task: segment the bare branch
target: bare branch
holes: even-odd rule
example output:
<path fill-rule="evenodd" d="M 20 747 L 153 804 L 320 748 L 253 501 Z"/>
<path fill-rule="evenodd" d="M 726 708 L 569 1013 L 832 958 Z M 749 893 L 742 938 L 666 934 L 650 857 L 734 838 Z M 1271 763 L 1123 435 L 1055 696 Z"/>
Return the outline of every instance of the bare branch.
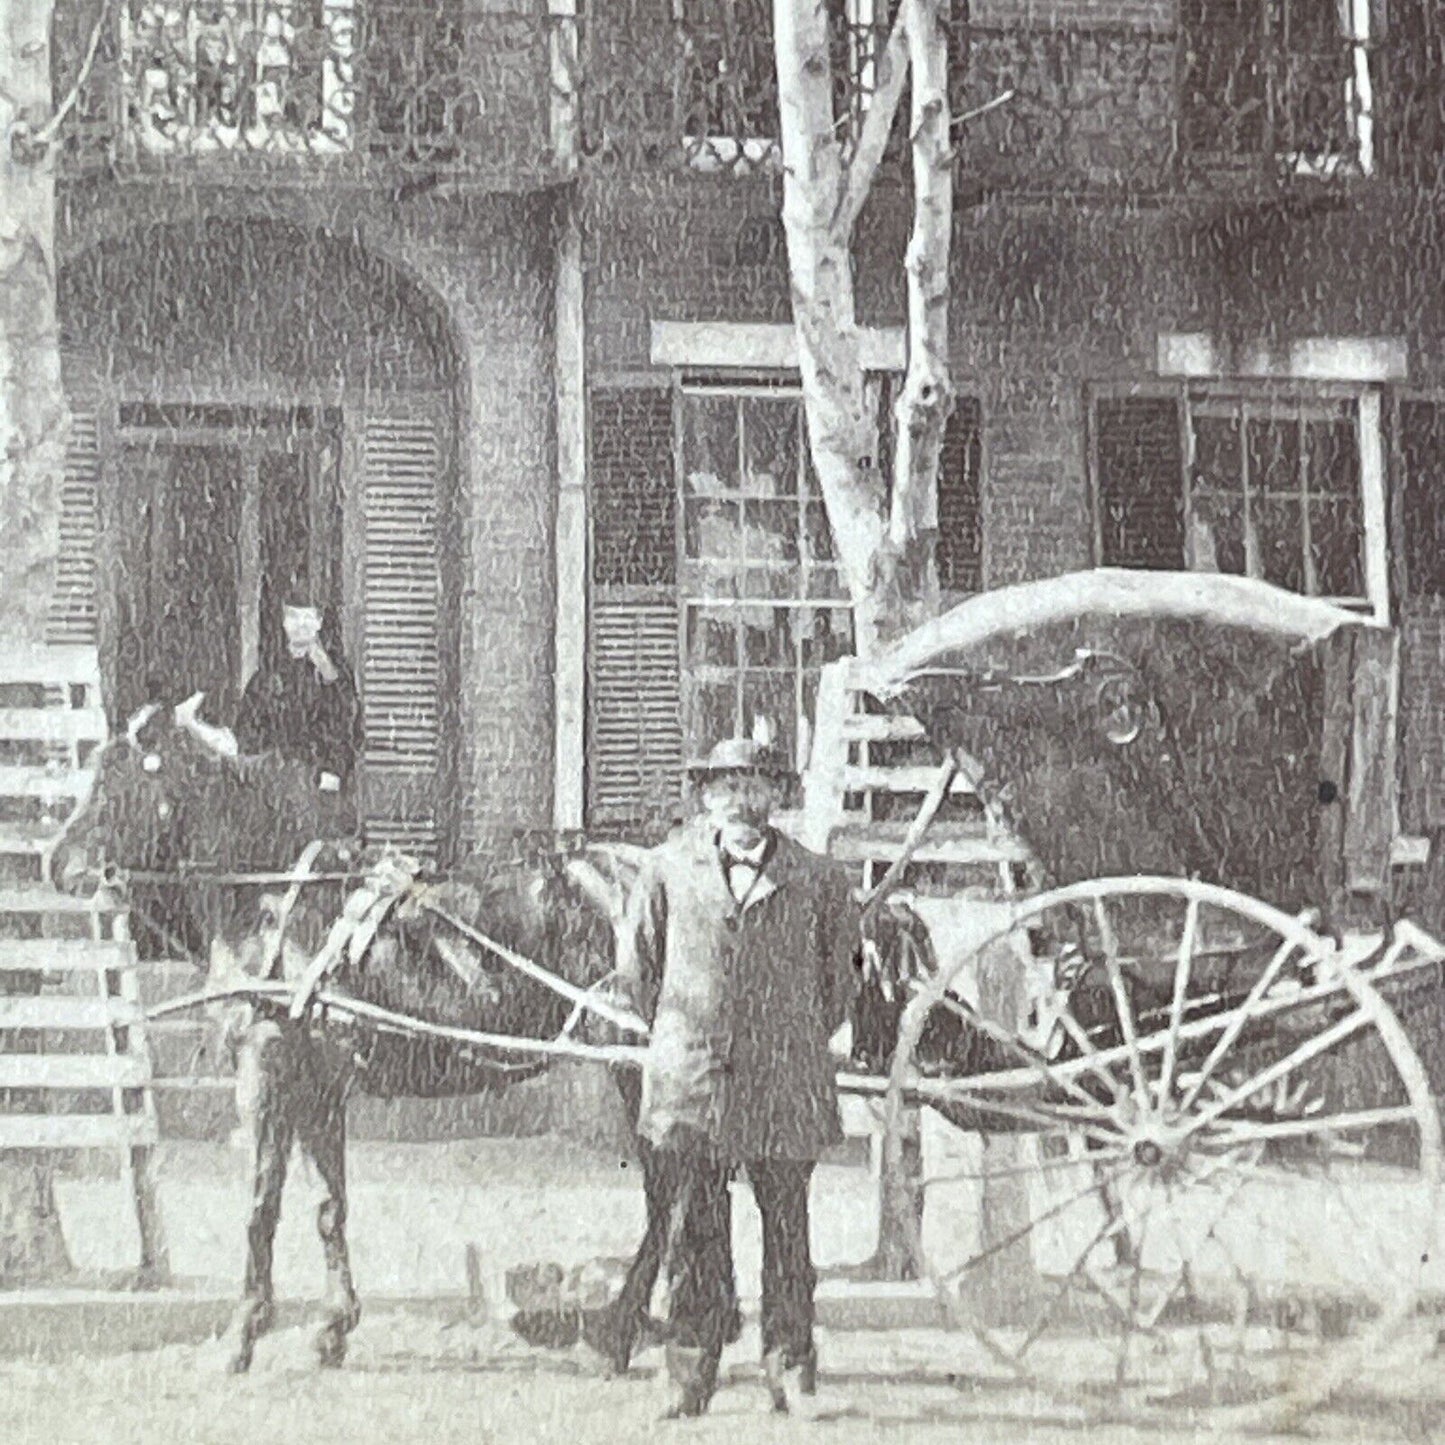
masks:
<path fill-rule="evenodd" d="M 1010 87 L 983 104 L 953 119 L 950 124 L 950 129 L 959 129 L 1012 101 L 1018 92 Z"/>
<path fill-rule="evenodd" d="M 908 71 L 908 47 L 905 23 L 906 9 L 900 8 L 878 64 L 878 81 L 866 110 L 858 139 L 845 175 L 843 189 L 832 223 L 835 236 L 844 241 L 849 238 L 863 207 L 886 148 L 900 102 Z"/>
<path fill-rule="evenodd" d="M 35 133 L 25 138 L 25 144 L 36 152 L 42 152 L 53 143 L 66 119 L 78 104 L 81 93 L 89 79 L 112 8 L 112 0 L 102 0 L 100 10 L 90 36 L 86 52 L 75 81 L 66 97 L 48 121 Z"/>

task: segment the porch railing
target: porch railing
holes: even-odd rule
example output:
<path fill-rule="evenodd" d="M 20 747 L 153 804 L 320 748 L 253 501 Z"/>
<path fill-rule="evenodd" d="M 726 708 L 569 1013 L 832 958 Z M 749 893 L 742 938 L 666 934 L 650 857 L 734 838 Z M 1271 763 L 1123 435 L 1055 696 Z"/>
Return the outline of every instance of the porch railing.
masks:
<path fill-rule="evenodd" d="M 310 162 L 296 173 L 314 175 L 316 163 L 341 171 L 396 168 L 499 177 L 544 172 L 566 163 L 573 147 L 576 16 L 537 9 L 511 11 L 454 0 L 114 0 L 103 10 L 99 0 L 57 7 L 56 91 L 62 95 L 72 83 L 98 18 L 103 26 L 93 65 L 66 135 L 66 156 L 74 166 L 100 162 L 119 167 Z"/>

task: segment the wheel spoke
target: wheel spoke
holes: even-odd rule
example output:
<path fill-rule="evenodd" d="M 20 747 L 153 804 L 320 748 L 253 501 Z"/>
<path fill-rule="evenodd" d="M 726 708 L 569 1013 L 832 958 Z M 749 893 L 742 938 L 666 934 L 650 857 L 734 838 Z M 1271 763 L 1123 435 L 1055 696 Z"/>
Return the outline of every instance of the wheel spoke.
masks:
<path fill-rule="evenodd" d="M 1033 1069 L 1044 1083 L 1058 1088 L 1092 1110 L 1098 1110 L 1101 1102 L 1070 1077 L 1061 1075 L 1049 1062 L 1023 1042 L 1016 1034 L 984 1017 L 961 1001 L 945 993 L 942 997 L 945 1007 L 990 1039 L 1015 1053 L 1027 1067 Z M 1111 1092 L 1117 1093 L 1117 1082 L 1105 1070 L 1100 1076 L 1111 1085 Z"/>
<path fill-rule="evenodd" d="M 1209 1081 L 1217 1067 L 1248 1022 L 1254 1009 L 1277 978 L 1285 963 L 1299 945 L 1295 939 L 1285 939 L 1280 945 L 1208 1054 L 1198 1074 L 1180 1101 L 1179 1109 L 1182 1113 L 1190 1108 Z"/>
<path fill-rule="evenodd" d="M 1166 1107 L 1173 1085 L 1186 992 L 1191 973 L 1199 926 L 1200 901 L 1192 896 L 1188 902 L 1176 965 L 1168 1028 L 1158 1085 L 1157 1109 L 1162 1111 Z"/>
<path fill-rule="evenodd" d="M 943 1175 L 928 1176 L 924 1181 L 927 1188 L 956 1183 L 983 1182 L 1021 1176 L 1034 1177 L 1039 1175 L 1087 1168 L 1096 1164 L 1110 1164 L 1122 1157 L 1118 1151 L 1101 1152 L 1085 1157 L 1064 1156 L 1051 1159 L 1042 1159 L 1023 1164 L 1001 1166 L 995 1169 L 962 1170 Z"/>
<path fill-rule="evenodd" d="M 1333 1115 L 1324 1115 L 1257 1123 L 1249 1121 L 1227 1122 L 1223 1129 L 1209 1132 L 1208 1139 L 1229 1145 L 1288 1138 L 1301 1138 L 1323 1133 L 1342 1133 L 1360 1129 L 1372 1129 L 1386 1124 L 1409 1122 L 1418 1117 L 1413 1105 L 1405 1104 Z"/>
<path fill-rule="evenodd" d="M 980 1086 L 976 1081 L 966 1084 L 950 1084 L 932 1080 L 915 1083 L 907 1092 L 914 1094 L 920 1102 L 938 1107 L 957 1106 L 1030 1124 L 1050 1134 L 1072 1131 L 1108 1145 L 1117 1145 L 1120 1135 L 1108 1126 L 1106 1116 L 1100 1114 L 1090 1117 L 1072 1117 L 1044 1106 L 1032 1106 L 980 1095 L 974 1091 Z"/>
<path fill-rule="evenodd" d="M 952 1283 L 996 1254 L 1020 1242 L 1041 1225 L 1063 1214 L 1092 1195 L 1097 1187 L 1092 1179 L 1085 1187 L 1052 1205 L 1026 1223 L 1011 1231 L 1006 1235 L 944 1276 L 945 1282 Z M 1122 1171 L 1122 1165 L 1111 1173 L 1110 1179 L 1117 1177 Z"/>
<path fill-rule="evenodd" d="M 1123 1216 L 1113 1218 L 1108 1218 L 1083 1249 L 1066 1276 L 1058 1281 L 1049 1299 L 1042 1307 L 1033 1325 L 1018 1349 L 1017 1355 L 1020 1360 L 1045 1332 L 1056 1310 L 1082 1277 L 1116 1312 L 1124 1309 L 1093 1277 L 1089 1267 L 1089 1259 L 1097 1248 L 1126 1225 Z"/>
<path fill-rule="evenodd" d="M 1287 1075 L 1359 1030 L 1370 1021 L 1365 1009 L 1356 1010 L 1249 1079 L 1200 1111 L 1185 1128 L 1185 1136 L 1193 1135 L 1277 1080 Z"/>

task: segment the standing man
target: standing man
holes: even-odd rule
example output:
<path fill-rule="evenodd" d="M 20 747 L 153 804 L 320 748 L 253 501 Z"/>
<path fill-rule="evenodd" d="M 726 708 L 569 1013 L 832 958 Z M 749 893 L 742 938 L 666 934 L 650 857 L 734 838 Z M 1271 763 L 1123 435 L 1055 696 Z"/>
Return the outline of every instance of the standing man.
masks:
<path fill-rule="evenodd" d="M 646 856 L 630 906 L 619 955 L 619 976 L 652 1030 L 643 1078 L 639 1133 L 655 1150 L 670 1229 L 665 1257 L 670 1299 L 668 1370 L 673 1391 L 667 1418 L 702 1415 L 713 1393 L 734 1299 L 729 1182 L 739 1168 L 746 1174 L 761 1215 L 763 1238 L 762 1329 L 765 1372 L 775 1410 L 786 1412 L 791 1371 L 802 1394 L 815 1390 L 814 1274 L 809 1237 L 809 1184 L 818 1155 L 842 1138 L 829 1040 L 847 1016 L 854 989 L 861 920 L 844 870 L 779 834 L 769 822 L 791 773 L 761 742 L 731 738 L 689 771 L 701 786 L 703 814 Z"/>

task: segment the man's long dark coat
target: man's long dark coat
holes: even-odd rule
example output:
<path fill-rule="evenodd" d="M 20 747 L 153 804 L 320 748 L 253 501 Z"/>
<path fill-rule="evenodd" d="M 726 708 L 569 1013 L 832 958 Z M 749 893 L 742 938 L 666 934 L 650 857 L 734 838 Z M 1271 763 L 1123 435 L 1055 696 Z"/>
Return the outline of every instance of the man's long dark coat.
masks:
<path fill-rule="evenodd" d="M 842 1138 L 829 1040 L 846 1018 L 857 981 L 854 961 L 859 942 L 859 915 L 845 870 L 782 836 L 743 906 L 729 888 L 714 829 L 701 818 L 650 852 L 638 878 L 621 944 L 618 972 L 653 1032 L 644 1074 L 639 1133 L 659 1147 L 703 1138 L 731 1160 L 812 1159 Z"/>

